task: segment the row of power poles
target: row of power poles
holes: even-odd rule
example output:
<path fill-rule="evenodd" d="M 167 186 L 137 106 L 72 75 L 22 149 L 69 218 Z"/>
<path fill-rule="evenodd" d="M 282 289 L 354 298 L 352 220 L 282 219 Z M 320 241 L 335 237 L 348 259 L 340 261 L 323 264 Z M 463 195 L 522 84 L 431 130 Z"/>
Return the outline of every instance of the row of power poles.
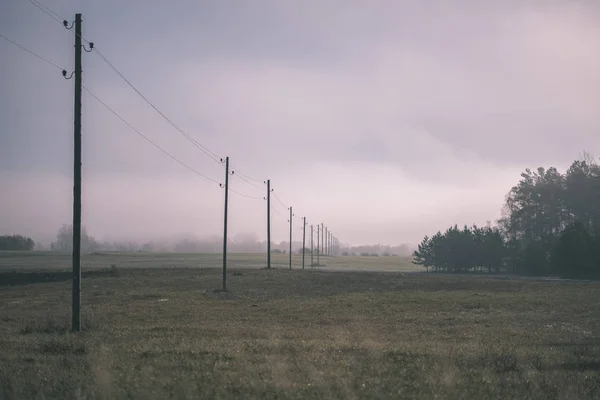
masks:
<path fill-rule="evenodd" d="M 339 255 L 339 240 L 333 235 L 331 231 L 322 223 L 316 225 L 316 253 L 314 243 L 314 229 L 315 225 L 310 225 L 310 246 L 311 266 L 320 265 L 320 256 L 335 256 Z M 267 188 L 267 195 L 265 198 L 267 202 L 267 268 L 271 269 L 271 194 L 273 190 L 271 187 L 270 180 L 265 181 Z M 295 216 L 292 206 L 289 207 L 289 217 L 288 221 L 289 225 L 289 269 L 292 269 L 292 261 L 293 225 L 293 217 Z M 307 250 L 306 244 L 307 224 L 305 215 L 302 219 L 302 230 L 303 234 L 302 241 L 302 269 L 305 269 L 305 262 Z M 316 265 L 315 262 L 315 252 L 316 254 Z"/>
<path fill-rule="evenodd" d="M 81 199 L 82 189 L 82 149 L 81 116 L 82 106 L 81 102 L 82 88 L 82 48 L 87 52 L 92 51 L 94 45 L 89 41 L 89 50 L 84 47 L 82 41 L 82 14 L 76 14 L 74 23 L 70 27 L 67 21 L 62 22 L 67 29 L 75 28 L 75 70 L 67 77 L 67 71 L 62 71 L 63 76 L 67 79 L 74 77 L 74 149 L 73 222 L 72 280 L 72 329 L 75 333 L 81 330 L 81 227 L 82 203 Z M 322 224 L 317 226 L 317 264 L 314 263 L 314 247 L 313 234 L 314 226 L 310 224 L 311 260 L 311 265 L 318 265 L 320 255 L 334 256 L 339 254 L 339 242 L 325 226 Z M 229 156 L 222 161 L 225 165 L 225 184 L 220 186 L 225 187 L 224 222 L 222 288 L 227 291 L 227 242 L 229 178 L 234 172 L 229 169 Z M 271 190 L 270 180 L 267 180 L 267 267 L 271 269 L 271 233 L 270 229 L 271 209 Z M 290 235 L 289 266 L 291 270 L 292 262 L 293 209 L 290 205 L 289 210 Z M 303 239 L 302 268 L 305 268 L 306 236 L 306 217 L 303 217 Z"/>

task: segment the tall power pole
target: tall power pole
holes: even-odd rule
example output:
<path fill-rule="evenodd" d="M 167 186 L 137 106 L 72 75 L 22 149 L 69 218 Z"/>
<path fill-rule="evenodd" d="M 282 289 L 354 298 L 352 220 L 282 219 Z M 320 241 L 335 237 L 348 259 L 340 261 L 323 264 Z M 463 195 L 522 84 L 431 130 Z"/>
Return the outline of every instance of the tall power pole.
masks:
<path fill-rule="evenodd" d="M 338 242 L 337 237 L 334 237 L 334 256 L 338 256 L 339 255 L 338 252 Z"/>
<path fill-rule="evenodd" d="M 270 195 L 271 191 L 270 186 L 270 180 L 271 179 L 267 180 L 267 198 L 266 196 L 267 204 L 267 268 L 271 269 L 271 234 L 270 213 L 271 208 L 270 205 Z"/>
<path fill-rule="evenodd" d="M 332 236 L 332 256 L 335 256 L 336 254 L 336 240 L 335 236 Z"/>
<path fill-rule="evenodd" d="M 324 248 L 324 255 L 328 256 L 329 255 L 328 250 L 328 238 L 329 236 L 328 229 L 329 228 L 325 227 Z"/>
<path fill-rule="evenodd" d="M 313 246 L 313 226 L 312 223 L 310 227 L 311 229 L 311 233 L 310 237 L 311 245 L 311 267 L 315 266 L 314 265 Z"/>
<path fill-rule="evenodd" d="M 320 265 L 320 227 L 317 223 L 317 265 Z"/>
<path fill-rule="evenodd" d="M 227 291 L 226 280 L 227 256 L 227 244 L 228 206 L 228 195 L 229 173 L 229 157 L 226 157 L 225 162 L 226 169 L 225 180 L 225 192 L 224 215 L 224 227 L 223 250 L 223 266 L 222 277 L 223 291 Z"/>
<path fill-rule="evenodd" d="M 323 252 L 324 244 L 323 245 L 324 241 L 324 225 L 322 222 L 321 227 L 321 253 Z"/>
<path fill-rule="evenodd" d="M 81 221 L 82 207 L 81 203 L 82 183 L 82 178 L 81 171 L 82 167 L 81 104 L 82 82 L 82 14 L 76 14 L 75 25 L 75 68 L 74 72 L 75 80 L 74 105 L 74 165 L 73 204 L 73 238 L 72 261 L 72 331 L 77 332 L 81 331 Z M 63 71 L 63 76 L 66 76 L 66 71 Z"/>
<path fill-rule="evenodd" d="M 306 230 L 306 217 L 303 217 L 303 236 L 302 255 L 302 268 L 304 271 L 305 267 L 305 248 Z"/>
<path fill-rule="evenodd" d="M 290 234 L 289 253 L 289 268 L 291 271 L 292 263 L 292 229 L 293 217 L 292 206 L 289 207 L 290 213 L 290 217 L 289 221 L 290 225 Z"/>

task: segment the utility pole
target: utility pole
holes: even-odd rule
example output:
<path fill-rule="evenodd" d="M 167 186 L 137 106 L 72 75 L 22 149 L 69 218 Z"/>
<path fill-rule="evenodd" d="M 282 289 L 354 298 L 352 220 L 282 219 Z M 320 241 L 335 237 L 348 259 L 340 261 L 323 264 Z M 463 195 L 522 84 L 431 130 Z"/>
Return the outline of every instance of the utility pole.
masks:
<path fill-rule="evenodd" d="M 289 207 L 290 213 L 290 217 L 289 221 L 290 225 L 290 235 L 289 254 L 289 268 L 291 271 L 292 265 L 292 224 L 293 219 L 292 206 Z"/>
<path fill-rule="evenodd" d="M 335 256 L 336 256 L 336 240 L 335 236 L 332 236 L 332 255 Z"/>
<path fill-rule="evenodd" d="M 321 227 L 321 253 L 323 253 L 324 239 L 323 241 L 324 237 L 324 225 L 322 222 Z"/>
<path fill-rule="evenodd" d="M 75 68 L 74 72 L 75 76 L 74 109 L 74 181 L 73 192 L 74 196 L 73 203 L 73 242 L 72 261 L 73 271 L 72 294 L 72 331 L 77 332 L 81 331 L 81 221 L 82 207 L 81 203 L 82 183 L 82 177 L 81 173 L 82 167 L 81 104 L 82 82 L 82 43 L 81 39 L 82 31 L 82 21 L 81 14 L 76 14 L 75 27 Z"/>
<path fill-rule="evenodd" d="M 329 228 L 325 227 L 324 248 L 324 255 L 326 256 L 330 255 L 328 253 L 328 229 Z"/>
<path fill-rule="evenodd" d="M 320 265 L 320 227 L 317 223 L 317 265 Z"/>
<path fill-rule="evenodd" d="M 271 191 L 270 186 L 270 179 L 266 181 L 267 185 L 267 198 L 266 196 L 267 204 L 267 268 L 270 269 L 271 267 L 271 235 L 270 212 L 270 195 Z"/>
<path fill-rule="evenodd" d="M 306 228 L 306 217 L 303 217 L 303 236 L 302 255 L 302 268 L 304 271 L 305 267 L 305 248 Z"/>
<path fill-rule="evenodd" d="M 313 248 L 313 226 L 311 223 L 311 233 L 310 237 L 311 245 L 311 268 L 314 267 L 314 263 Z"/>
<path fill-rule="evenodd" d="M 82 14 L 79 13 L 75 15 L 75 22 L 69 27 L 67 21 L 63 21 L 64 27 L 70 30 L 75 26 L 75 69 L 68 77 L 66 69 L 62 71 L 62 75 L 67 79 L 71 79 L 74 74 L 75 79 L 74 92 L 74 160 L 73 164 L 74 170 L 73 196 L 72 271 L 72 331 L 77 332 L 81 331 L 81 226 L 82 204 L 82 150 L 81 119 L 82 69 Z M 90 49 L 85 51 L 92 51 L 94 43 L 90 42 Z"/>
<path fill-rule="evenodd" d="M 228 205 L 228 201 L 229 169 L 229 157 L 226 157 L 225 162 L 226 169 L 225 180 L 225 193 L 224 216 L 224 227 L 223 250 L 223 259 L 222 284 L 223 284 L 222 291 L 227 291 L 226 281 L 227 255 L 227 233 Z"/>

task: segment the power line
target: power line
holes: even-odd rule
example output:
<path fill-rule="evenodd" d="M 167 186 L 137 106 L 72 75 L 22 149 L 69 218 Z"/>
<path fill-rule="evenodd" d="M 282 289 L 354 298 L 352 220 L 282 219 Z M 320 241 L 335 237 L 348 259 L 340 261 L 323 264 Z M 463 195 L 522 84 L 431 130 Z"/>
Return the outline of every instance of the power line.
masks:
<path fill-rule="evenodd" d="M 128 80 L 108 59 L 103 53 L 96 48 L 96 52 L 101 59 L 116 73 L 149 105 L 160 115 L 175 129 L 193 144 L 207 155 L 207 156 L 220 165 L 222 165 L 220 156 L 206 147 L 204 146 L 177 125 L 161 111 Z"/>
<path fill-rule="evenodd" d="M 253 181 L 264 184 L 264 180 L 260 180 L 252 177 L 246 174 L 239 171 L 237 171 L 238 173 L 242 175 L 246 178 Z"/>
<path fill-rule="evenodd" d="M 67 26 L 67 19 L 56 13 L 52 11 L 49 7 L 45 6 L 36 0 L 27 0 L 43 12 L 49 16 L 61 25 L 70 30 Z M 81 40 L 89 44 L 91 42 L 81 35 L 78 34 L 74 31 L 72 31 L 75 36 L 80 36 Z"/>
<path fill-rule="evenodd" d="M 205 146 L 203 145 L 177 125 L 161 111 L 128 80 L 113 63 L 111 63 L 108 59 L 96 46 L 95 51 L 102 60 L 118 75 L 148 104 L 175 129 L 194 145 L 206 154 L 207 156 L 220 165 L 222 165 L 221 161 L 222 157 Z M 36 0 L 27 0 L 29 1 L 40 10 L 62 25 L 67 20 L 54 12 L 49 8 L 43 5 Z M 243 180 L 257 188 L 262 189 L 248 181 L 247 179 L 258 182 L 262 182 L 262 180 L 256 179 L 238 170 L 237 172 L 245 177 Z M 90 42 L 81 35 L 82 40 L 90 44 Z"/>
<path fill-rule="evenodd" d="M 203 174 L 186 164 L 151 140 L 112 109 L 104 102 L 100 99 L 86 87 L 84 85 L 83 88 L 85 90 L 94 98 L 101 104 L 135 132 L 155 147 L 180 164 L 196 174 L 212 182 L 216 183 L 220 185 L 221 183 Z"/>
<path fill-rule="evenodd" d="M 286 216 L 285 218 L 279 211 L 278 212 L 276 208 L 272 208 L 272 212 L 273 211 L 278 215 L 285 220 L 287 220 Z"/>
<path fill-rule="evenodd" d="M 245 182 L 254 187 L 260 190 L 263 190 L 263 188 L 258 186 L 250 181 L 244 177 L 244 174 L 240 173 L 240 171 L 239 170 L 235 170 L 236 174 L 233 176 L 236 176 Z"/>
<path fill-rule="evenodd" d="M 0 37 L 4 39 L 10 43 L 31 54 L 32 55 L 54 67 L 61 70 L 65 69 L 56 64 L 28 49 L 14 41 L 10 39 L 4 35 L 0 33 Z"/>
<path fill-rule="evenodd" d="M 132 88 L 135 92 L 176 130 L 195 146 L 198 148 L 214 161 L 220 165 L 222 165 L 221 161 L 222 157 L 201 144 L 194 138 L 177 125 L 169 118 L 153 103 L 136 88 L 120 71 L 114 64 L 110 62 L 106 56 L 95 46 L 95 51 L 98 55 L 118 76 Z M 47 7 L 43 6 L 35 0 L 28 0 L 36 7 L 62 25 L 65 20 L 61 21 L 59 16 Z M 82 39 L 89 43 L 89 42 L 82 37 Z"/>
<path fill-rule="evenodd" d="M 60 24 L 62 25 L 65 19 L 60 16 L 52 11 L 52 10 L 35 0 L 28 0 L 28 1 L 40 10 L 56 21 Z"/>
<path fill-rule="evenodd" d="M 277 200 L 286 208 L 288 208 L 288 206 L 279 198 L 275 192 L 274 190 L 273 193 L 272 193 Z"/>
<path fill-rule="evenodd" d="M 263 200 L 263 197 L 257 197 L 244 194 L 237 191 L 231 188 L 229 188 L 229 190 L 243 197 L 245 197 L 251 199 Z"/>

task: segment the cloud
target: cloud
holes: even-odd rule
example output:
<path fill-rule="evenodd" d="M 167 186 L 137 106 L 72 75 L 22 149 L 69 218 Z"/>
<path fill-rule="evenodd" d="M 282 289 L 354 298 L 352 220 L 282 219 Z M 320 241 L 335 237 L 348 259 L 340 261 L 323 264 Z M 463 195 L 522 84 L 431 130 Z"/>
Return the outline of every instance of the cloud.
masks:
<path fill-rule="evenodd" d="M 583 150 L 593 151 L 599 145 L 600 71 L 600 8 L 593 2 L 472 1 L 423 3 L 418 1 L 319 1 L 285 2 L 271 0 L 248 3 L 153 2 L 140 13 L 136 5 L 111 2 L 83 4 L 86 33 L 140 90 L 181 127 L 220 156 L 231 156 L 233 168 L 260 179 L 271 178 L 278 193 L 311 221 L 327 221 L 341 237 L 353 242 L 417 240 L 420 236 L 453 223 L 481 223 L 498 217 L 503 197 L 526 167 L 566 165 Z M 84 172 L 89 228 L 107 234 L 145 235 L 160 230 L 170 232 L 220 233 L 221 194 L 218 185 L 198 178 L 142 139 L 84 93 Z M 12 80 L 0 83 L 12 97 L 0 115 L 0 168 L 14 189 L 7 204 L 24 207 L 16 214 L 4 216 L 12 227 L 33 227 L 32 204 L 18 200 L 32 191 L 47 200 L 43 208 L 54 217 L 38 216 L 48 231 L 69 215 L 64 188 L 70 178 L 72 109 L 72 88 L 60 78 L 55 82 L 28 55 L 16 55 L 0 68 Z M 85 85 L 161 147 L 213 179 L 222 181 L 223 168 L 199 151 L 150 108 L 92 52 L 85 59 Z M 264 232 L 264 203 L 232 196 L 232 233 Z M 60 43 L 58 35 L 42 36 L 53 24 L 40 23 L 25 43 L 38 49 Z M 232 183 L 241 193 L 261 197 L 265 192 L 235 178 Z M 57 60 L 70 62 L 70 46 L 57 52 Z M 276 237 L 286 238 L 285 218 L 277 223 Z M 72 9 L 71 1 L 57 4 L 60 14 Z M 22 4 L 11 12 L 31 15 Z M 7 34 L 23 32 L 11 23 Z"/>

